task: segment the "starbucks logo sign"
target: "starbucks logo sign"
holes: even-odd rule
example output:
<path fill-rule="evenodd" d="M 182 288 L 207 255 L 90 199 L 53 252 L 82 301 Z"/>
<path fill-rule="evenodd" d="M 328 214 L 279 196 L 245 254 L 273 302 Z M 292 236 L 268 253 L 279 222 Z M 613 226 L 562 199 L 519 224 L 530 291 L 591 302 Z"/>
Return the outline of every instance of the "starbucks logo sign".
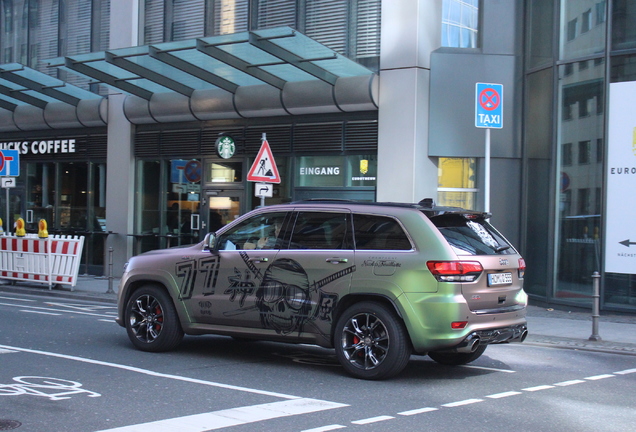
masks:
<path fill-rule="evenodd" d="M 217 153 L 220 157 L 224 159 L 228 159 L 234 156 L 236 148 L 234 139 L 229 136 L 220 136 L 216 141 L 216 145 Z"/>

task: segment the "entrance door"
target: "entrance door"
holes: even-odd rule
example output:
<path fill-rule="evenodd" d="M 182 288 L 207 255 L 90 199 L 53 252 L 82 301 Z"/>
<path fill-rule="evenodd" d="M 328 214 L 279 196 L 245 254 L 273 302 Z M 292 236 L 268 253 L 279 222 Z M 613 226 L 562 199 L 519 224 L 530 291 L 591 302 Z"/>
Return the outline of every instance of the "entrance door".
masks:
<path fill-rule="evenodd" d="M 233 221 L 244 213 L 244 190 L 221 190 L 207 189 L 203 191 L 204 201 L 201 210 L 201 220 L 200 239 L 202 240 L 208 232 L 214 232 Z"/>

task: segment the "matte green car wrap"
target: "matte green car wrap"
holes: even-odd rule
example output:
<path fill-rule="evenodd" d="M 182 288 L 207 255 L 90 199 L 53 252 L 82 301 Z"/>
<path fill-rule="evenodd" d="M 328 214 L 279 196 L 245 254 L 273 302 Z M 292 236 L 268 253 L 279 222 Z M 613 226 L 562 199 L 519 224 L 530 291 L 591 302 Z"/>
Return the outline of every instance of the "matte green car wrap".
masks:
<path fill-rule="evenodd" d="M 117 322 L 127 330 L 129 338 L 137 348 L 148 351 L 163 351 L 175 348 L 184 335 L 214 334 L 295 343 L 310 343 L 334 349 L 343 368 L 352 375 L 367 379 L 387 378 L 402 370 L 411 354 L 427 354 L 436 361 L 448 364 L 463 364 L 477 359 L 489 344 L 524 341 L 527 331 L 525 316 L 528 297 L 522 289 L 526 263 L 508 241 L 487 222 L 488 214 L 434 205 L 425 201 L 415 204 L 368 203 L 316 201 L 266 207 L 250 212 L 195 245 L 148 252 L 130 259 L 119 286 Z"/>

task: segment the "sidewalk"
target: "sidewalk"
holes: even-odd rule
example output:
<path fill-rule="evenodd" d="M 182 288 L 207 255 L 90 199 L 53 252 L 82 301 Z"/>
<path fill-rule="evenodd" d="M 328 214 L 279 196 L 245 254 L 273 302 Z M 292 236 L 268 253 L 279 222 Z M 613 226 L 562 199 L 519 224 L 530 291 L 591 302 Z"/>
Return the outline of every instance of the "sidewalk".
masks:
<path fill-rule="evenodd" d="M 592 334 L 592 321 L 591 312 L 572 312 L 562 308 L 560 310 L 530 305 L 527 314 L 529 335 L 525 342 L 529 344 L 562 348 L 627 354 L 636 356 L 636 315 L 623 315 L 611 314 L 603 312 L 599 320 L 598 332 L 601 338 L 600 342 L 588 340 Z M 116 303 L 119 278 L 114 278 L 112 282 L 113 293 L 107 293 L 109 286 L 108 277 L 80 276 L 77 284 L 72 292 L 69 286 L 65 285 L 48 290 L 48 286 L 43 284 L 19 282 L 12 286 L 6 281 L 0 281 L 0 293 L 14 293 L 50 295 L 62 298 Z"/>

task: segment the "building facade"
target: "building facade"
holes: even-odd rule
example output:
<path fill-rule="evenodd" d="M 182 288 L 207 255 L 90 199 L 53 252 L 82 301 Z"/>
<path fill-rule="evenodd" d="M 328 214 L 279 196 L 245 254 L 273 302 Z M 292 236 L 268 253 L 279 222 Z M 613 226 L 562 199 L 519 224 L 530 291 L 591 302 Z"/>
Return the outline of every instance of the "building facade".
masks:
<path fill-rule="evenodd" d="M 88 274 L 103 274 L 112 256 L 116 275 L 129 256 L 153 249 L 191 243 L 260 204 L 255 183 L 247 180 L 264 137 L 269 144 L 280 178 L 266 204 L 318 197 L 413 202 L 433 196 L 439 203 L 492 211 L 494 224 L 524 253 L 527 263 L 526 289 L 534 300 L 591 308 L 593 271 L 600 272 L 603 309 L 632 311 L 636 306 L 636 286 L 633 273 L 605 273 L 603 237 L 606 229 L 606 157 L 608 149 L 608 103 L 610 83 L 634 81 L 636 0 L 530 0 L 522 3 L 496 0 L 44 0 L 0 0 L 0 141 L 2 149 L 20 150 L 20 172 L 16 186 L 0 196 L 0 210 L 7 228 L 21 215 L 32 230 L 41 217 L 47 220 L 51 232 L 82 234 L 88 237 L 82 269 Z M 476 83 L 502 83 L 503 128 L 490 131 L 475 127 Z M 486 133 L 491 151 L 486 160 Z"/>

